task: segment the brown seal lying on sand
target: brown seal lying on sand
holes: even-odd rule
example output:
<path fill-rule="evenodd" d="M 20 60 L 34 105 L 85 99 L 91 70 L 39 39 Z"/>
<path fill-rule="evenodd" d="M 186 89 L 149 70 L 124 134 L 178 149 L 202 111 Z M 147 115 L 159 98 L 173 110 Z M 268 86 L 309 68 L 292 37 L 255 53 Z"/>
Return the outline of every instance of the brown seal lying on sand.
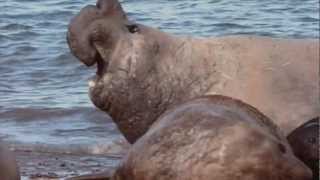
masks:
<path fill-rule="evenodd" d="M 313 175 L 313 179 L 315 180 L 319 180 L 319 125 L 320 127 L 319 117 L 313 119 L 302 125 L 289 134 L 288 139 L 289 142 L 292 148 L 295 155 L 301 160 L 311 169 L 312 169 Z"/>
<path fill-rule="evenodd" d="M 4 143 L 0 142 L 0 179 L 3 180 L 20 180 L 20 175 L 19 170 L 14 154 L 6 147 Z"/>
<path fill-rule="evenodd" d="M 90 179 L 95 180 L 99 179 L 122 180 L 212 180 L 212 179 L 223 180 L 312 180 L 312 174 L 310 170 L 302 162 L 295 157 L 286 139 L 276 125 L 269 119 L 253 107 L 238 100 L 222 96 L 205 96 L 188 101 L 173 108 L 167 111 L 150 127 L 149 131 L 138 140 L 132 147 L 126 157 L 113 175 L 106 176 L 96 175 L 78 177 L 72 180 Z"/>
<path fill-rule="evenodd" d="M 91 98 L 94 104 L 102 110 L 110 114 L 116 124 L 128 141 L 132 143 L 145 133 L 153 122 L 166 110 L 186 100 L 203 95 L 214 94 L 221 94 L 239 99 L 257 108 L 276 122 L 283 130 L 287 134 L 304 122 L 302 119 L 310 119 L 319 113 L 318 91 L 319 40 L 294 40 L 249 36 L 236 36 L 212 38 L 177 37 L 143 25 L 134 23 L 128 19 L 120 4 L 117 0 L 99 0 L 96 6 L 87 6 L 71 21 L 67 37 L 71 52 L 81 61 L 89 66 L 97 64 L 97 73 L 93 80 L 89 82 Z"/>
<path fill-rule="evenodd" d="M 276 126 L 265 116 L 253 107 L 238 100 L 222 96 L 204 96 L 187 102 L 167 111 L 151 126 L 147 133 L 143 136 L 133 145 L 124 161 L 117 170 L 113 179 L 118 180 L 235 180 L 305 180 L 312 179 L 311 171 L 301 162 L 294 156 L 286 139 Z"/>

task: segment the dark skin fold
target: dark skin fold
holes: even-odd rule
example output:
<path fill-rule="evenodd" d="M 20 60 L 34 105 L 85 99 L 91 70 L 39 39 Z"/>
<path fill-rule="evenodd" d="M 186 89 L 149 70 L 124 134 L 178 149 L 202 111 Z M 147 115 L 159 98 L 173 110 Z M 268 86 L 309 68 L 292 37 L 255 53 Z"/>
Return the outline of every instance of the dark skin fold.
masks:
<path fill-rule="evenodd" d="M 289 136 L 287 137 L 295 155 L 301 160 L 312 170 L 313 174 L 313 178 L 314 180 L 318 180 L 319 178 L 319 128 L 320 124 L 319 117 L 317 117 L 305 123 L 299 127 L 289 134 Z"/>

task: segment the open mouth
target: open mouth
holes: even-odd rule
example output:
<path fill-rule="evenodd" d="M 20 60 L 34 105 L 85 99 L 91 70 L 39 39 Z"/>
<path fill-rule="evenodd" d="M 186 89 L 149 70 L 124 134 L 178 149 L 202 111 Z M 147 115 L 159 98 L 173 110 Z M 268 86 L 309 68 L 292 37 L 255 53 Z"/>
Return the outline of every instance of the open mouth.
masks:
<path fill-rule="evenodd" d="M 110 49 L 104 49 L 98 45 L 94 43 L 93 42 L 93 46 L 96 51 L 94 58 L 94 60 L 97 64 L 97 69 L 96 74 L 98 77 L 102 77 L 104 73 L 106 73 L 110 62 L 109 62 L 111 51 Z"/>
<path fill-rule="evenodd" d="M 96 86 L 96 82 L 100 80 L 103 76 L 103 74 L 106 70 L 108 65 L 108 62 L 105 62 L 99 52 L 97 52 L 95 56 L 94 61 L 96 64 L 96 69 L 97 67 L 96 74 L 93 78 L 94 79 L 89 80 L 88 84 L 90 88 L 94 88 Z"/>
<path fill-rule="evenodd" d="M 106 69 L 108 64 L 103 60 L 99 52 L 96 54 L 95 60 L 96 58 L 97 68 L 96 75 L 100 77 L 104 74 L 103 73 Z"/>

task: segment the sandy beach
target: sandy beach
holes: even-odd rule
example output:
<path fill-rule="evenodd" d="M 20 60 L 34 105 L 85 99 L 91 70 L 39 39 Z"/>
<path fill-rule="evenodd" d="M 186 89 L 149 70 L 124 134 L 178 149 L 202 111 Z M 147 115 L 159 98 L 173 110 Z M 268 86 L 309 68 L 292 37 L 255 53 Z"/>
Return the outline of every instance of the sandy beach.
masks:
<path fill-rule="evenodd" d="M 76 155 L 72 154 L 57 154 L 26 151 L 15 151 L 20 168 L 22 179 L 23 180 L 31 179 L 36 180 L 57 180 L 64 179 L 70 177 L 94 173 L 100 173 L 104 171 L 107 171 L 115 167 L 119 162 L 122 156 L 118 155 L 112 155 L 108 156 L 104 155 L 88 155 L 80 154 Z"/>

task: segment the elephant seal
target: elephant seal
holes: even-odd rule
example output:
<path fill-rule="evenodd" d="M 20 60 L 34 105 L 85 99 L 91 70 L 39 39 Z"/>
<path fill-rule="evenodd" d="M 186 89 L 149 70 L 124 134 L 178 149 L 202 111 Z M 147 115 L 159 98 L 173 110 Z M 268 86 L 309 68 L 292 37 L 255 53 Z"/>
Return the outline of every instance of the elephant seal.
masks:
<path fill-rule="evenodd" d="M 80 61 L 89 66 L 97 64 L 97 71 L 95 76 L 89 83 L 90 98 L 96 106 L 110 115 L 128 141 L 133 143 L 144 134 L 159 116 L 168 109 L 186 100 L 205 95 L 219 94 L 239 99 L 259 109 L 278 124 L 286 135 L 294 129 L 305 122 L 304 119 L 311 119 L 320 113 L 318 76 L 319 68 L 319 40 L 274 39 L 274 38 L 251 36 L 235 36 L 204 38 L 184 37 L 176 36 L 130 21 L 120 4 L 117 0 L 99 0 L 95 6 L 91 5 L 84 7 L 77 16 L 72 19 L 68 28 L 67 39 L 71 51 Z"/>
<path fill-rule="evenodd" d="M 116 171 L 113 180 L 208 180 L 240 180 L 312 180 L 312 175 L 311 170 L 295 157 L 285 137 L 273 122 L 253 107 L 238 100 L 222 96 L 204 96 L 188 101 L 169 110 L 163 114 L 137 142 L 133 145 L 128 154 Z"/>
<path fill-rule="evenodd" d="M 318 180 L 319 178 L 319 125 L 320 127 L 319 117 L 317 117 L 307 122 L 296 129 L 291 133 L 289 135 L 287 138 L 292 148 L 295 155 L 301 160 L 312 170 L 313 174 L 313 178 L 314 180 Z"/>
<path fill-rule="evenodd" d="M 14 154 L 6 147 L 4 143 L 0 142 L 0 179 L 3 180 L 20 180 L 20 175 L 19 170 Z"/>

